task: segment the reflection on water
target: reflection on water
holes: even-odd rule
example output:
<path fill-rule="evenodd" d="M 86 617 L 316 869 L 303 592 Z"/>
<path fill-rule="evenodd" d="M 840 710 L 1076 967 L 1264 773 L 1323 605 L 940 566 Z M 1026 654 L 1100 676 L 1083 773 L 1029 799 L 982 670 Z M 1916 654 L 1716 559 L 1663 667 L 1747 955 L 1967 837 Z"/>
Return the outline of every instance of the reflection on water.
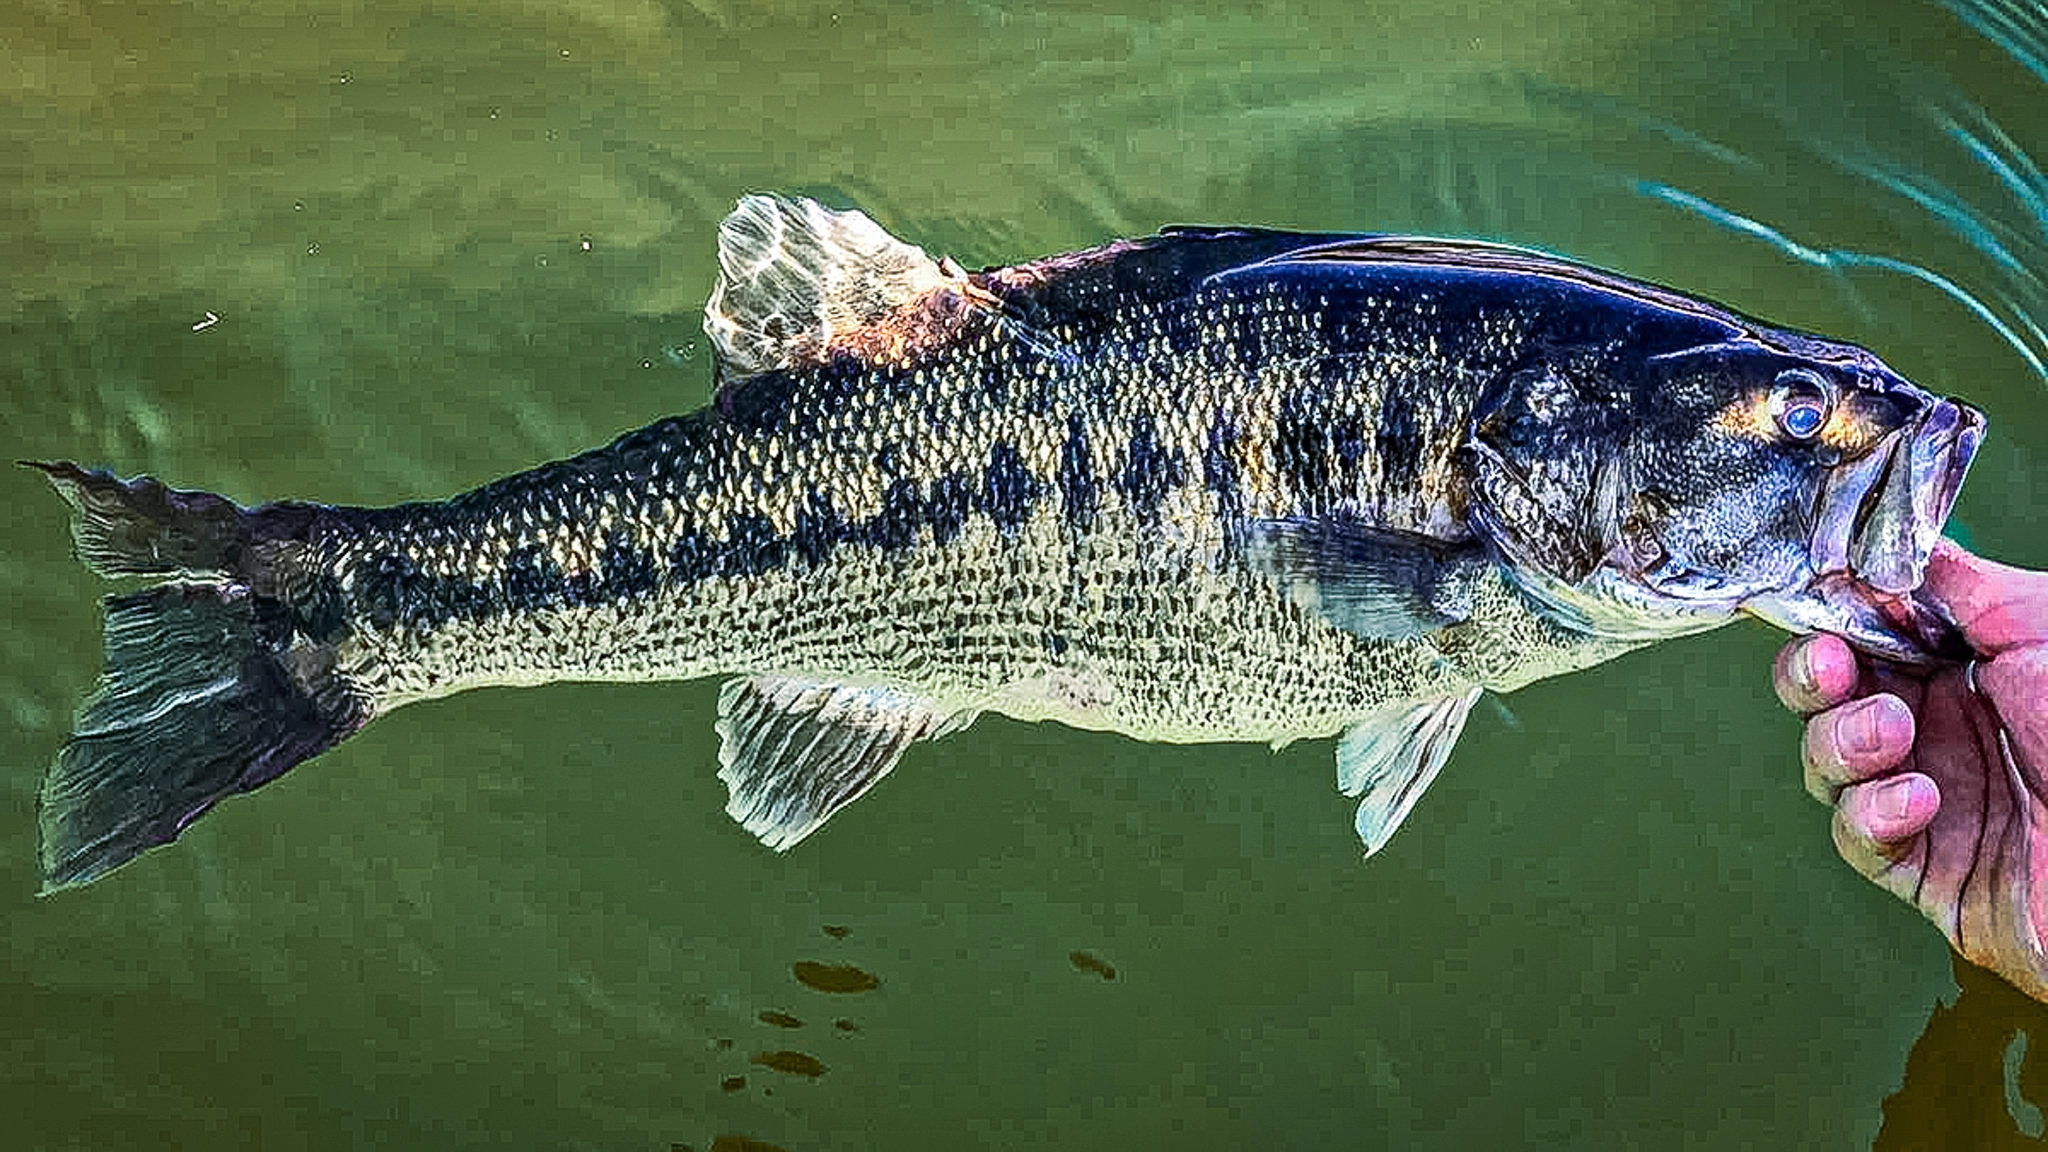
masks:
<path fill-rule="evenodd" d="M 710 1145 L 710 1152 L 785 1152 L 782 1148 L 774 1144 L 737 1134 L 721 1134 L 713 1139 Z M 677 1143 L 671 1145 L 671 1152 L 691 1152 L 691 1145 Z"/>
<path fill-rule="evenodd" d="M 2040 1009 L 1969 969 L 1951 979 L 1937 935 L 1832 859 L 1824 814 L 1799 793 L 1794 726 L 1769 700 L 1766 633 L 1742 628 L 1644 653 L 1478 713 L 1452 766 L 1389 850 L 1362 865 L 1322 746 L 1174 748 L 1010 723 L 911 757 L 879 792 L 790 855 L 765 854 L 721 813 L 709 684 L 477 693 L 402 712 L 101 887 L 33 902 L 34 788 L 98 662 L 93 582 L 69 560 L 61 506 L 23 475 L 0 533 L 0 747 L 13 767 L 0 832 L 5 1111 L 24 1145 L 828 1148 L 1051 1145 L 1970 1147 L 2035 1135 L 2047 1097 Z M 111 13 L 31 5 L 0 16 L 0 240 L 0 423 L 13 456 L 76 456 L 254 500 L 287 495 L 369 504 L 447 493 L 702 403 L 710 385 L 696 313 L 712 281 L 715 223 L 740 192 L 767 188 L 823 194 L 969 265 L 1040 255 L 1180 221 L 1411 231 L 1523 242 L 1712 296 L 1759 316 L 1868 343 L 1914 378 L 1989 408 L 1993 430 L 1957 513 L 1981 546 L 2019 563 L 2048 564 L 2037 522 L 2048 458 L 2040 396 L 2048 238 L 2043 20 L 2031 3 L 1806 7 L 1653 3 L 1144 5 L 894 6 L 484 1 L 445 9 L 377 2 L 271 10 L 214 2 Z"/>
<path fill-rule="evenodd" d="M 1996 43 L 2043 82 L 2048 82 L 2048 11 L 2026 0 L 1948 0 L 1948 5 L 1961 19 Z"/>

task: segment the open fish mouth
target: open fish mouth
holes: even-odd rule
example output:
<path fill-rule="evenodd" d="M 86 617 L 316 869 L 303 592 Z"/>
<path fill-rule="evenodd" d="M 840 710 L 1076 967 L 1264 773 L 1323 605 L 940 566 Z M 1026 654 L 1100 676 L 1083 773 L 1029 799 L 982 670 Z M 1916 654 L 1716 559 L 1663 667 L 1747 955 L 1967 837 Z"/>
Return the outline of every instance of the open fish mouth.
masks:
<path fill-rule="evenodd" d="M 1926 564 L 1981 441 L 1986 418 L 1975 407 L 1945 399 L 1936 402 L 1917 424 L 1894 432 L 1885 445 L 1856 462 L 1838 469 L 1822 494 L 1809 556 L 1818 577 L 1845 572 L 1877 592 L 1901 596 L 1919 586 Z"/>
<path fill-rule="evenodd" d="M 1813 579 L 1799 592 L 1755 598 L 1744 608 L 1792 631 L 1833 630 L 1876 655 L 1918 663 L 1958 655 L 1959 636 L 1939 614 L 1914 596 L 1987 426 L 1983 412 L 1966 403 L 1944 398 L 1931 404 L 1917 421 L 1897 431 L 1861 459 L 1837 467 L 1820 494 L 1808 555 Z"/>

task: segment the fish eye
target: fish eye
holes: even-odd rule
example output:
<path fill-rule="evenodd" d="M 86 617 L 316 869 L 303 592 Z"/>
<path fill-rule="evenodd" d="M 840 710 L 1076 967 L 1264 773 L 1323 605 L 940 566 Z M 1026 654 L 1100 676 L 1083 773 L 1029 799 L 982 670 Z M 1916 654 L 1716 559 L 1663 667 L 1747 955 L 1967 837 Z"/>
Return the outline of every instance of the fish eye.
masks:
<path fill-rule="evenodd" d="M 1832 403 L 1831 393 L 1824 380 L 1810 370 L 1794 368 L 1780 373 L 1776 380 L 1770 404 L 1772 414 L 1781 430 L 1793 439 L 1808 440 L 1814 437 L 1826 423 Z"/>

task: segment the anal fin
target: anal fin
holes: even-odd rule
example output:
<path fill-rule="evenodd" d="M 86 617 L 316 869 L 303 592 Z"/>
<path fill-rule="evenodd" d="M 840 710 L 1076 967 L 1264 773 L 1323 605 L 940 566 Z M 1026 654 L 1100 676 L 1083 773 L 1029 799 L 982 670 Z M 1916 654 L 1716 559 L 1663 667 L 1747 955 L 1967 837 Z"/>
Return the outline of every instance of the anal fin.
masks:
<path fill-rule="evenodd" d="M 720 776 L 730 791 L 727 813 L 774 851 L 787 851 L 889 773 L 912 742 L 943 735 L 971 723 L 974 712 L 948 713 L 915 696 L 887 689 L 778 677 L 733 678 L 722 687 L 719 704 Z"/>
<path fill-rule="evenodd" d="M 1356 722 L 1341 737 L 1337 752 L 1339 789 L 1346 795 L 1361 798 L 1355 825 L 1369 857 L 1388 841 L 1445 764 L 1481 691 L 1475 688 L 1464 694 L 1434 700 L 1396 703 Z"/>

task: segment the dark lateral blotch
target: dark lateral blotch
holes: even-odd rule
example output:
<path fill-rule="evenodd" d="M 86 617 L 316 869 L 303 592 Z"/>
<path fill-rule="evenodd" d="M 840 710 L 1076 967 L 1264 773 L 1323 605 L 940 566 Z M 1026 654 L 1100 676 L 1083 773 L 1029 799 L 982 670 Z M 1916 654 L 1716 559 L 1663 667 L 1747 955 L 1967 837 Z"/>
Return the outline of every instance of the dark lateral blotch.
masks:
<path fill-rule="evenodd" d="M 867 535 L 870 542 L 884 551 L 900 551 L 914 544 L 923 519 L 923 507 L 919 486 L 915 480 L 903 478 L 892 482 L 884 492 L 880 509 L 868 525 Z"/>
<path fill-rule="evenodd" d="M 819 491 L 809 493 L 805 507 L 798 511 L 791 541 L 801 561 L 812 566 L 820 565 L 845 535 L 843 520 L 827 495 Z"/>
<path fill-rule="evenodd" d="M 1228 424 L 1220 419 L 1211 425 L 1202 452 L 1203 483 L 1216 498 L 1219 514 L 1227 519 L 1235 513 L 1239 502 L 1239 469 L 1234 453 L 1237 432 Z"/>
<path fill-rule="evenodd" d="M 932 527 L 934 542 L 944 546 L 958 535 L 972 509 L 973 497 L 971 479 L 964 473 L 955 471 L 946 473 L 933 483 L 928 504 L 925 510 L 927 518 Z"/>
<path fill-rule="evenodd" d="M 1275 424 L 1273 450 L 1277 468 L 1288 479 L 1297 496 L 1308 498 L 1319 496 L 1327 489 L 1329 480 L 1329 448 L 1326 413 L 1313 397 L 1297 392 L 1283 396 Z"/>
<path fill-rule="evenodd" d="M 1395 389 L 1383 400 L 1375 434 L 1375 445 L 1381 460 L 1381 471 L 1387 485 L 1397 490 L 1413 485 L 1419 479 L 1423 448 L 1422 421 L 1416 398 L 1406 390 Z"/>
<path fill-rule="evenodd" d="M 641 596 L 653 591 L 659 581 L 655 561 L 651 550 L 636 546 L 625 533 L 614 533 L 607 542 L 602 558 L 603 580 L 606 591 L 614 598 L 628 598 Z"/>
<path fill-rule="evenodd" d="M 1069 415 L 1067 438 L 1062 442 L 1057 478 L 1065 520 L 1077 530 L 1086 531 L 1092 527 L 1098 506 L 1099 492 L 1090 457 L 1086 424 L 1079 412 Z"/>
<path fill-rule="evenodd" d="M 785 545 L 767 516 L 751 513 L 739 513 L 730 518 L 729 533 L 720 567 L 722 574 L 738 576 L 757 576 L 781 567 L 785 558 Z"/>
<path fill-rule="evenodd" d="M 983 510 L 1001 530 L 1010 531 L 1019 527 L 1029 518 L 1033 506 L 1041 494 L 1040 481 L 1028 470 L 1021 453 L 1014 445 L 1000 442 L 992 446 L 988 465 L 985 471 L 981 503 Z"/>
<path fill-rule="evenodd" d="M 1142 414 L 1132 419 L 1130 438 L 1123 467 L 1116 478 L 1118 489 L 1139 515 L 1148 519 L 1156 517 L 1164 498 L 1184 480 L 1185 466 L 1180 451 L 1160 442 L 1153 418 L 1148 414 Z"/>
<path fill-rule="evenodd" d="M 560 571 L 538 546 L 530 545 L 512 549 L 506 556 L 500 578 L 501 593 L 510 609 L 517 611 L 531 611 L 548 607 L 560 599 L 563 583 Z"/>

